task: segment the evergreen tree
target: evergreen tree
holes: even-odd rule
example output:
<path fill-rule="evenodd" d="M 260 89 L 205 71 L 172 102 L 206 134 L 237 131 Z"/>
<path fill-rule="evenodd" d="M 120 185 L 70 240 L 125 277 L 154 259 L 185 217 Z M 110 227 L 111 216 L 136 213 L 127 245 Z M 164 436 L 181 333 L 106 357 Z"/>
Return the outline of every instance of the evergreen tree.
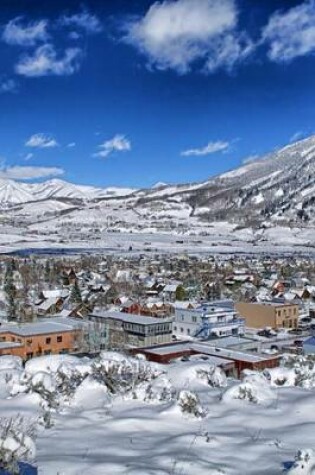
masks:
<path fill-rule="evenodd" d="M 50 263 L 48 259 L 47 259 L 45 263 L 44 276 L 45 281 L 46 283 L 50 283 L 50 278 L 51 274 Z"/>
<path fill-rule="evenodd" d="M 176 300 L 181 301 L 185 300 L 186 296 L 186 292 L 183 286 L 179 285 L 176 290 Z"/>
<path fill-rule="evenodd" d="M 10 320 L 14 320 L 17 318 L 16 297 L 16 288 L 14 284 L 14 280 L 13 271 L 14 267 L 13 265 L 13 261 L 9 261 L 7 265 L 6 270 L 4 286 L 4 290 L 6 294 L 7 298 L 8 308 L 8 319 Z"/>
<path fill-rule="evenodd" d="M 73 303 L 79 304 L 82 303 L 82 297 L 80 288 L 77 280 L 76 279 L 72 287 L 70 295 L 70 301 Z"/>

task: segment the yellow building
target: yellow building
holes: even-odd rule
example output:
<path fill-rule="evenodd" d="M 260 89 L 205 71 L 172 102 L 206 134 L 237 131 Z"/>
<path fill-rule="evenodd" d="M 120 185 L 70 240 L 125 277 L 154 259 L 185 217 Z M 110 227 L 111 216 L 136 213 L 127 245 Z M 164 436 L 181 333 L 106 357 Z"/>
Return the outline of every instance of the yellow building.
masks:
<path fill-rule="evenodd" d="M 285 328 L 297 328 L 298 322 L 299 307 L 295 304 L 267 302 L 261 303 L 256 303 L 238 302 L 235 307 L 241 317 L 245 318 L 246 326 L 252 328 L 261 328 L 270 327 L 274 329 Z"/>

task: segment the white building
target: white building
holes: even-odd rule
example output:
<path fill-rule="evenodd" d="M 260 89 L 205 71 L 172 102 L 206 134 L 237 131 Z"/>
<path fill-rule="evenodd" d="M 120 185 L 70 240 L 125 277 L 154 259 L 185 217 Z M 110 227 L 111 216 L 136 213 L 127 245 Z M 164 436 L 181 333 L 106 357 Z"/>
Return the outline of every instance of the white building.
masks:
<path fill-rule="evenodd" d="M 212 336 L 219 337 L 234 335 L 242 335 L 244 331 L 245 320 L 235 311 L 233 301 L 222 300 L 195 306 L 195 308 L 184 308 L 181 306 L 175 307 L 175 319 L 173 327 L 173 332 L 179 336 L 188 336 L 202 338 L 208 338 Z"/>

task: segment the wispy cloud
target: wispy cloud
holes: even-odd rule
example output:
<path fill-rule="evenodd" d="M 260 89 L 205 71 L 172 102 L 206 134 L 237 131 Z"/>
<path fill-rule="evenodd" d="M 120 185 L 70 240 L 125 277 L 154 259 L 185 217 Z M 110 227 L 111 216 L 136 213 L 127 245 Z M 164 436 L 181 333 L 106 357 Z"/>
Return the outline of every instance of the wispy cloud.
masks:
<path fill-rule="evenodd" d="M 18 84 L 17 81 L 11 78 L 7 78 L 9 79 L 5 79 L 1 80 L 0 78 L 0 94 L 10 93 L 14 93 L 17 92 L 18 88 Z"/>
<path fill-rule="evenodd" d="M 199 148 L 195 148 L 186 150 L 181 152 L 182 157 L 183 156 L 203 156 L 211 154 L 218 152 L 226 151 L 229 147 L 229 142 L 219 141 L 215 141 L 217 142 L 209 142 L 206 146 Z"/>
<path fill-rule="evenodd" d="M 290 142 L 292 143 L 304 139 L 302 138 L 306 138 L 308 134 L 304 131 L 296 131 L 290 138 Z"/>
<path fill-rule="evenodd" d="M 32 135 L 25 143 L 25 146 L 29 147 L 38 148 L 51 148 L 56 147 L 58 146 L 58 142 L 52 136 L 42 133 Z"/>
<path fill-rule="evenodd" d="M 211 73 L 220 68 L 231 70 L 235 64 L 245 59 L 253 49 L 253 45 L 245 33 L 239 33 L 237 29 L 238 17 L 238 11 L 234 0 L 173 0 L 171 1 L 155 2 L 149 9 L 144 16 L 128 23 L 124 26 L 127 31 L 124 40 L 134 46 L 147 57 L 150 65 L 159 69 L 172 69 L 181 74 L 187 73 L 196 61 L 202 62 L 204 71 Z"/>
<path fill-rule="evenodd" d="M 24 156 L 24 160 L 27 161 L 33 158 L 34 154 L 32 153 L 28 153 Z"/>
<path fill-rule="evenodd" d="M 64 174 L 64 169 L 57 167 L 43 167 L 21 166 L 13 166 L 11 167 L 7 167 L 0 169 L 0 178 L 4 179 L 23 180 L 28 180 L 48 177 L 55 176 L 59 176 Z"/>
<path fill-rule="evenodd" d="M 95 156 L 104 158 L 111 154 L 111 153 L 116 152 L 130 151 L 131 149 L 131 142 L 123 135 L 116 134 L 113 138 L 109 140 L 104 142 L 104 143 L 98 146 L 100 150 L 96 153 L 93 155 Z"/>
<path fill-rule="evenodd" d="M 71 142 L 67 144 L 67 148 L 73 148 L 77 145 L 76 144 L 75 142 Z"/>
<path fill-rule="evenodd" d="M 23 19 L 23 17 L 16 17 L 10 21 L 6 24 L 3 31 L 2 38 L 6 43 L 11 45 L 28 46 L 33 46 L 37 43 L 41 41 L 47 41 L 49 37 L 47 30 L 48 24 L 47 20 L 40 20 L 26 23 Z"/>
<path fill-rule="evenodd" d="M 315 51 L 315 4 L 314 0 L 309 0 L 286 11 L 280 11 L 273 14 L 270 18 L 268 23 L 264 29 L 262 37 L 264 42 L 269 46 L 268 56 L 272 61 L 281 62 L 289 62 L 297 57 L 306 55 Z"/>
<path fill-rule="evenodd" d="M 38 47 L 33 54 L 22 57 L 15 68 L 16 73 L 28 77 L 38 77 L 52 75 L 60 76 L 67 75 L 71 75 L 78 71 L 81 63 L 82 51 L 80 48 L 66 48 L 62 55 L 57 55 L 57 52 L 52 44 L 45 44 L 45 45 Z"/>
<path fill-rule="evenodd" d="M 65 15 L 60 18 L 59 23 L 64 26 L 73 27 L 77 27 L 84 30 L 88 33 L 98 33 L 102 31 L 102 26 L 100 21 L 98 17 L 91 13 L 86 10 L 82 10 L 84 11 L 74 14 L 70 15 Z"/>

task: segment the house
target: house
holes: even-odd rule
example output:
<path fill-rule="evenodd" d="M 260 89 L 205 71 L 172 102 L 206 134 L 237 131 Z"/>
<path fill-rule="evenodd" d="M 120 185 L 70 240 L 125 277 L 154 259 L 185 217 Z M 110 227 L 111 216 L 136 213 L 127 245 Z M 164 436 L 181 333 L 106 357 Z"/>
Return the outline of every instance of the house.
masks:
<path fill-rule="evenodd" d="M 52 298 L 48 298 L 35 307 L 36 308 L 38 315 L 43 316 L 49 315 L 53 315 L 59 312 L 62 308 L 64 301 L 62 298 L 56 297 L 50 297 Z"/>
<path fill-rule="evenodd" d="M 89 321 L 93 322 L 101 323 L 105 328 L 108 333 L 108 340 L 109 348 L 113 349 L 117 349 L 129 347 L 139 347 L 171 342 L 172 338 L 172 319 L 156 318 L 145 316 L 129 314 L 123 312 L 111 311 L 98 311 L 88 316 Z"/>
<path fill-rule="evenodd" d="M 172 311 L 172 307 L 167 303 L 160 301 L 157 300 L 153 301 L 147 301 L 142 307 L 140 313 L 143 315 L 145 315 L 153 317 L 158 317 L 162 318 L 171 316 Z"/>
<path fill-rule="evenodd" d="M 7 355 L 12 355 L 19 356 L 25 360 L 35 356 L 54 354 L 68 353 L 76 350 L 76 344 L 79 331 L 80 332 L 79 328 L 74 325 L 47 321 L 43 322 L 29 323 L 15 325 L 17 324 L 8 324 L 0 326 L 0 356 Z"/>
<path fill-rule="evenodd" d="M 260 303 L 256 302 L 252 303 L 240 302 L 235 305 L 236 309 L 245 320 L 247 327 L 261 329 L 259 328 L 271 327 L 272 329 L 287 328 L 297 328 L 298 324 L 299 306 L 292 303 L 268 302 L 264 302 Z"/>
<path fill-rule="evenodd" d="M 185 291 L 181 284 L 179 283 L 171 283 L 173 284 L 169 284 L 165 285 L 165 286 L 162 293 L 165 298 L 172 301 L 175 301 L 179 292 L 181 292 L 185 293 Z"/>
<path fill-rule="evenodd" d="M 203 289 L 205 294 L 208 301 L 217 300 L 221 298 L 221 291 L 220 284 L 217 282 L 209 282 L 205 284 L 204 289 Z"/>
<path fill-rule="evenodd" d="M 185 308 L 181 305 L 175 309 L 175 319 L 173 329 L 174 333 L 183 336 L 188 336 L 202 338 L 208 338 L 214 336 L 218 337 L 232 335 L 244 334 L 244 321 L 236 312 L 231 301 L 225 301 L 221 300 L 210 303 L 204 303 L 199 305 L 194 308 Z"/>

